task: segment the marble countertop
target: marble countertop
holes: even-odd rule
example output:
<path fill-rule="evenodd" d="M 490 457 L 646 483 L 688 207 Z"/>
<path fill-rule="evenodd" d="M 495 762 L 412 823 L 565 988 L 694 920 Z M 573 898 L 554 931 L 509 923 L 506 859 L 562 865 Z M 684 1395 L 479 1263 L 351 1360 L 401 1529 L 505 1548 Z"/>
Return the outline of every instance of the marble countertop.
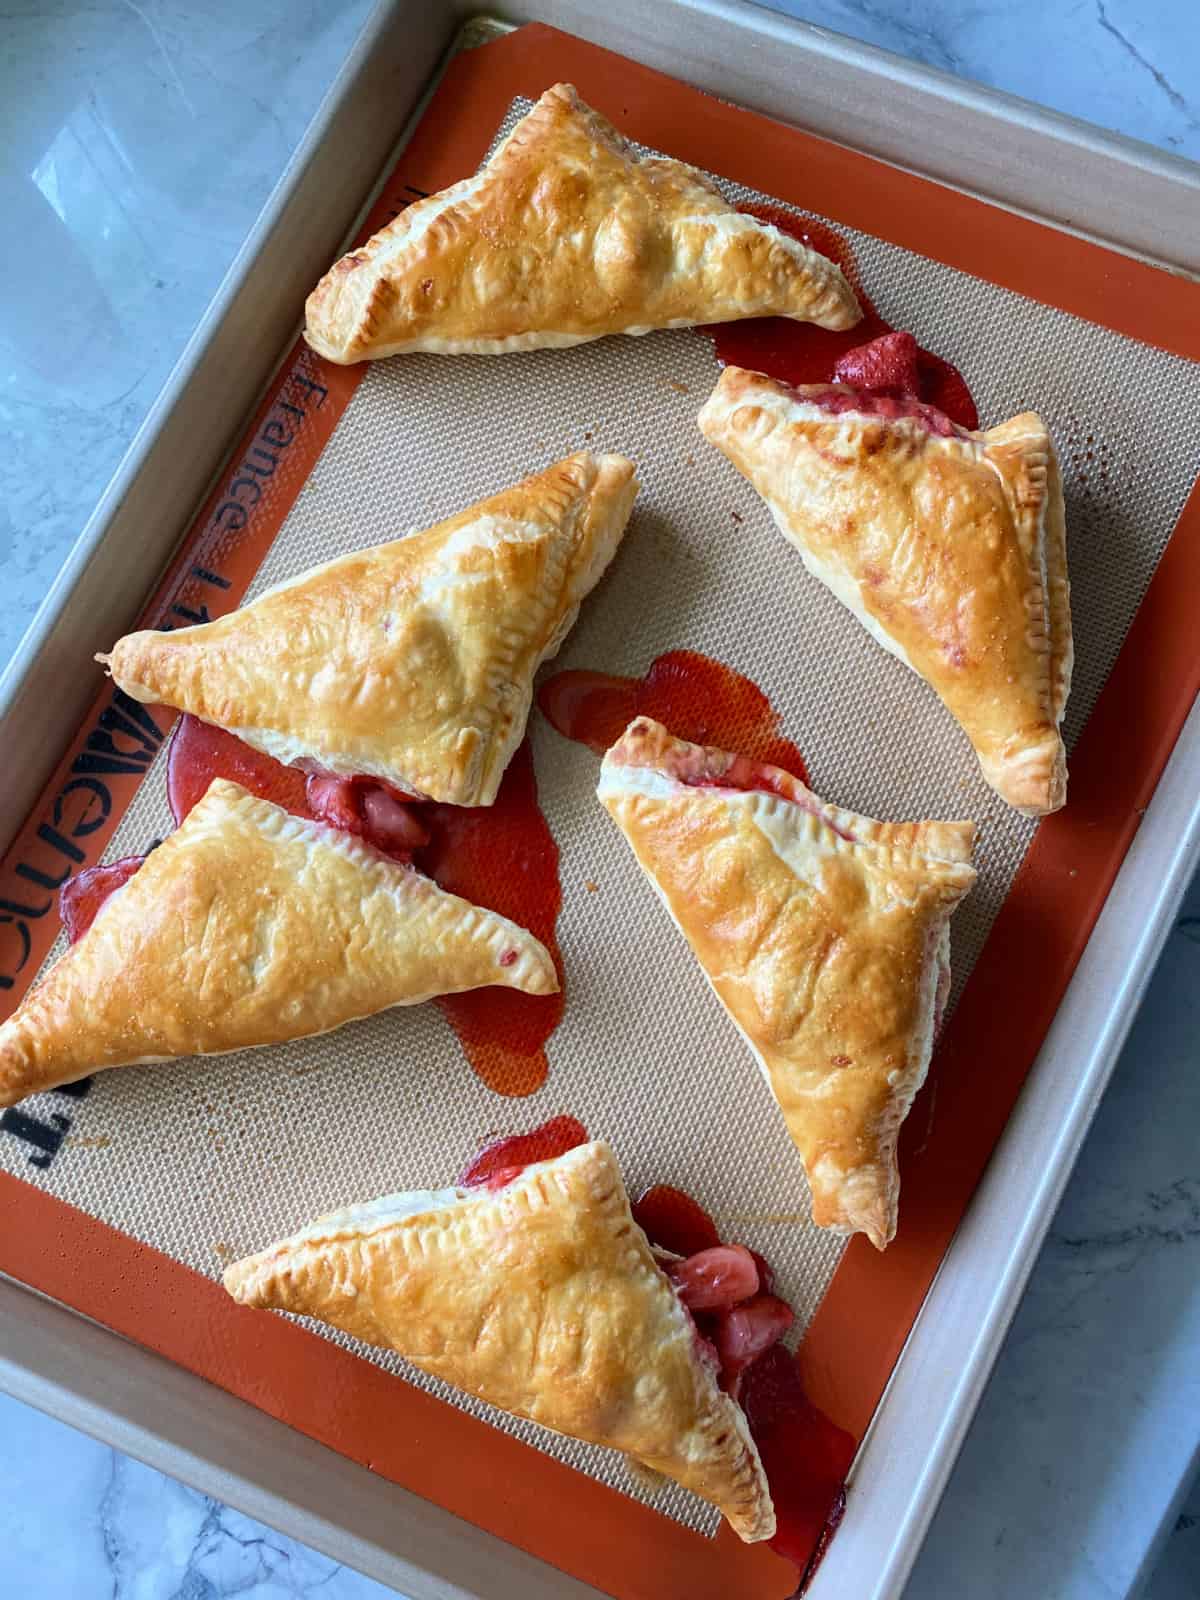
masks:
<path fill-rule="evenodd" d="M 6 223 L 0 245 L 11 289 L 0 306 L 0 595 L 0 663 L 10 654 L 292 150 L 370 5 L 362 0 L 22 0 L 0 13 L 0 171 Z M 1186 1498 L 1200 1455 L 1200 1155 L 1200 882 L 1192 887 L 1064 1200 L 908 1588 L 908 1600 L 1108 1599 L 1143 1593 L 1160 1600 L 1200 1596 L 1200 1493 Z M 3 1396 L 0 1400 L 0 1596 L 46 1600 L 272 1600 L 319 1593 L 327 1600 L 365 1600 L 390 1591 Z M 1200 40 L 1194 0 L 1011 0 L 967 6 L 930 0 L 917 11 L 905 0 L 776 0 L 774 8 L 1200 159 Z"/>

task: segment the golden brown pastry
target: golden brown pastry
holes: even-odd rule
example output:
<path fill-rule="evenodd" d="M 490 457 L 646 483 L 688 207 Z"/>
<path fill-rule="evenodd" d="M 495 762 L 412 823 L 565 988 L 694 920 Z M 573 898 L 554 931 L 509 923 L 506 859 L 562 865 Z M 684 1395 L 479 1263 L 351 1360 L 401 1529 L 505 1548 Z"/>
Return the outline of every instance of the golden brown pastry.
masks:
<path fill-rule="evenodd" d="M 645 717 L 635 720 L 603 759 L 598 795 L 630 843 L 718 996 L 757 1057 L 809 1175 L 814 1223 L 846 1232 L 862 1231 L 882 1250 L 895 1233 L 899 1186 L 895 1152 L 900 1126 L 925 1076 L 949 986 L 949 918 L 976 878 L 970 860 L 975 830 L 971 822 L 882 823 L 826 804 L 787 772 L 676 739 L 661 725 Z"/>
<path fill-rule="evenodd" d="M 346 833 L 299 818 L 225 780 L 216 780 L 184 821 L 103 904 L 87 932 L 69 949 L 0 1028 L 0 1107 L 96 1070 L 197 1054 L 217 1054 L 319 1034 L 390 1007 L 491 984 L 546 995 L 559 987 L 548 951 L 524 928 L 445 891 L 415 870 L 399 866 Z"/>
<path fill-rule="evenodd" d="M 453 1189 L 397 1194 L 335 1213 L 225 1271 L 225 1287 L 242 1304 L 308 1315 L 374 1345 L 396 1350 L 419 1368 L 505 1410 L 584 1441 L 618 1449 L 714 1503 L 745 1541 L 770 1538 L 776 1522 L 760 1460 L 739 1407 L 719 1389 L 711 1367 L 701 1358 L 694 1324 L 633 1220 L 619 1166 L 607 1143 L 594 1142 L 529 1167 L 503 1190 Z"/>
<path fill-rule="evenodd" d="M 1063 497 L 1058 462 L 1045 424 L 1027 412 L 984 432 L 967 432 L 920 405 L 909 415 L 887 417 L 854 408 L 855 392 L 837 384 L 794 388 L 730 366 L 698 416 L 701 430 L 751 482 L 806 565 L 858 618 L 878 642 L 927 680 L 963 728 L 977 753 L 986 780 L 1010 804 L 1029 816 L 1055 811 L 1066 802 L 1067 767 L 1060 726 L 1070 686 L 1073 656 Z"/>
<path fill-rule="evenodd" d="M 340 364 L 409 352 L 496 353 L 578 343 L 604 336 L 779 314 L 837 330 L 855 325 L 861 314 L 854 294 L 836 264 L 773 227 L 729 206 L 708 178 L 675 160 L 637 157 L 623 138 L 566 83 L 549 88 L 478 174 L 411 206 L 361 248 L 338 261 L 307 299 L 305 338 L 321 355 Z"/>
<path fill-rule="evenodd" d="M 343 776 L 371 775 L 419 796 L 464 806 L 490 805 L 525 728 L 537 665 L 556 652 L 619 545 L 638 489 L 632 461 L 583 451 L 425 531 L 337 559 L 271 589 L 250 604 L 212 622 L 169 632 L 145 631 L 125 636 L 103 660 L 122 689 L 140 702 L 167 704 L 215 724 L 282 762 L 308 761 Z"/>

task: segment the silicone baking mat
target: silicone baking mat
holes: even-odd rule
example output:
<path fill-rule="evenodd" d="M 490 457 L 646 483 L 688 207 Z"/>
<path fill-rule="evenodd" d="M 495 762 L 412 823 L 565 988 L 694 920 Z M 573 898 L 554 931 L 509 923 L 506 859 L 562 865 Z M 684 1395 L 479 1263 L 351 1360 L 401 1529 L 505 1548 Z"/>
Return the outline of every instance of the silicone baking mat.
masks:
<path fill-rule="evenodd" d="M 530 1100 L 501 1100 L 477 1081 L 435 1007 L 410 1008 L 272 1051 L 101 1074 L 86 1091 L 44 1096 L 0 1117 L 0 1169 L 19 1208 L 105 1272 L 152 1261 L 144 1318 L 121 1327 L 423 1493 L 463 1509 L 413 1444 L 419 1418 L 448 1457 L 456 1440 L 498 1468 L 501 1430 L 525 1443 L 518 1467 L 531 1491 L 552 1456 L 585 1474 L 552 1477 L 557 1503 L 589 1481 L 610 1486 L 604 1516 L 634 1544 L 668 1527 L 696 1573 L 679 1593 L 723 1593 L 695 1549 L 720 1550 L 752 1592 L 783 1593 L 787 1573 L 768 1555 L 709 1540 L 716 1514 L 678 1489 L 646 1498 L 618 1458 L 488 1410 L 379 1352 L 230 1310 L 214 1283 L 224 1263 L 337 1206 L 385 1191 L 447 1183 L 482 1139 L 570 1111 L 617 1146 L 631 1188 L 674 1181 L 700 1195 L 724 1232 L 767 1253 L 799 1315 L 809 1387 L 837 1419 L 861 1434 L 1118 864 L 1138 807 L 1086 749 L 1103 725 L 1102 686 L 1130 701 L 1112 669 L 1194 485 L 1200 370 L 1111 293 L 1113 256 L 1008 217 L 1010 257 L 1025 232 L 1077 252 L 1084 304 L 1059 305 L 983 275 L 931 195 L 994 219 L 989 208 L 888 172 L 894 186 L 919 184 L 931 226 L 924 254 L 855 225 L 829 199 L 839 162 L 876 165 L 739 112 L 536 27 L 459 58 L 374 211 L 370 229 L 415 197 L 467 173 L 547 83 L 566 76 L 632 136 L 715 171 L 730 197 L 799 203 L 843 227 L 878 310 L 965 371 L 986 424 L 1033 405 L 1047 418 L 1063 458 L 1078 663 L 1065 731 L 1074 754 L 1069 810 L 1039 827 L 1011 813 L 983 784 L 968 745 L 933 695 L 807 576 L 749 487 L 697 433 L 694 416 L 718 374 L 709 342 L 686 330 L 495 359 L 408 357 L 346 371 L 296 351 L 273 388 L 151 610 L 155 621 L 196 621 L 320 561 L 430 523 L 577 448 L 619 449 L 636 459 L 643 488 L 622 550 L 554 664 L 639 674 L 660 651 L 689 646 L 716 655 L 763 686 L 807 757 L 815 789 L 839 804 L 885 818 L 971 815 L 981 824 L 980 882 L 953 925 L 956 1010 L 905 1135 L 900 1237 L 884 1257 L 811 1228 L 802 1171 L 763 1081 L 594 795 L 597 760 L 532 719 L 539 791 L 562 855 L 567 1016 L 551 1042 L 549 1082 Z M 53 912 L 33 918 L 64 866 L 141 850 L 171 827 L 162 781 L 168 717 L 108 697 L 0 871 L 0 892 L 29 946 L 7 998 L 15 1002 L 53 934 Z M 639 1593 L 644 1576 L 598 1551 L 568 1563 L 545 1515 L 471 1505 L 472 1518 L 618 1592 Z M 1123 776 L 1147 794 L 1195 686 L 1176 674 L 1137 707 L 1154 746 Z M 108 1321 L 89 1279 L 49 1283 L 10 1240 L 0 1266 Z M 301 1367 L 343 1398 L 337 1415 L 314 1417 Z M 1195 289 L 1122 260 L 1121 272 L 1191 296 Z M 753 155 L 757 127 L 789 156 L 779 167 Z M 1026 962 L 999 1015 L 992 1001 L 1022 947 Z M 192 1319 L 204 1332 L 200 1354 L 167 1325 Z M 665 92 L 677 105 L 668 131 L 649 112 Z M 1111 305 L 1086 303 L 1103 264 Z M 384 1444 L 400 1415 L 408 1453 Z M 1070 290 L 1048 270 L 1040 294 Z M 283 1374 L 259 1370 L 269 1349 Z"/>

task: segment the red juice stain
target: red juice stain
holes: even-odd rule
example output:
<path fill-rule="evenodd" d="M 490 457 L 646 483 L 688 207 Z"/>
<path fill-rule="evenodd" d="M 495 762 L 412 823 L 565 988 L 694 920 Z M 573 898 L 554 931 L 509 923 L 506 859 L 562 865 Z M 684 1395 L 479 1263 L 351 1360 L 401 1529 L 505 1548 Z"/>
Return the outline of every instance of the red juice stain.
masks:
<path fill-rule="evenodd" d="M 445 889 L 513 920 L 536 936 L 552 954 L 561 985 L 564 973 L 554 931 L 562 902 L 557 847 L 539 805 L 531 750 L 526 738 L 510 762 L 494 804 L 485 808 L 464 808 L 434 803 L 421 806 L 419 815 L 430 832 L 430 844 L 414 853 L 414 864 Z M 480 1078 L 496 1092 L 513 1097 L 531 1094 L 546 1080 L 548 1069 L 544 1046 L 564 1015 L 565 991 L 540 997 L 505 988 L 491 987 L 437 998 L 436 1002 L 455 1030 L 466 1055 Z"/>
<path fill-rule="evenodd" d="M 647 1189 L 631 1207 L 634 1219 L 646 1234 L 651 1243 L 675 1254 L 686 1257 L 721 1244 L 720 1235 L 711 1217 L 690 1195 L 672 1186 L 658 1185 Z"/>
<path fill-rule="evenodd" d="M 659 655 L 640 679 L 569 670 L 554 675 L 542 685 L 538 695 L 539 708 L 559 733 L 603 755 L 636 716 L 645 715 L 663 724 L 678 738 L 740 752 L 748 763 L 781 768 L 807 783 L 806 768 L 800 750 L 780 733 L 780 718 L 763 691 L 752 681 L 717 660 L 694 651 L 680 650 Z"/>
<path fill-rule="evenodd" d="M 394 859 L 414 865 L 444 889 L 527 927 L 550 950 L 562 983 L 563 971 L 554 931 L 561 903 L 557 847 L 539 805 L 531 752 L 525 740 L 511 760 L 493 807 L 467 808 L 414 800 L 388 785 L 366 778 L 339 780 L 285 766 L 233 736 L 185 714 L 177 723 L 168 756 L 168 795 L 177 825 L 217 777 L 228 778 L 294 814 L 357 834 Z M 534 996 L 496 986 L 436 999 L 478 1075 L 493 1091 L 510 1096 L 528 1096 L 544 1083 L 549 1070 L 544 1047 L 564 1014 L 564 995 Z"/>
<path fill-rule="evenodd" d="M 527 1133 L 500 1138 L 485 1145 L 470 1161 L 457 1181 L 460 1187 L 485 1187 L 492 1190 L 500 1190 L 520 1175 L 528 1165 L 555 1158 L 588 1141 L 587 1130 L 579 1120 L 569 1115 L 559 1115 Z"/>
<path fill-rule="evenodd" d="M 131 878 L 147 858 L 143 855 L 133 855 L 109 864 L 86 869 L 69 880 L 62 888 L 59 898 L 60 915 L 69 943 L 74 944 L 87 932 L 107 898 Z"/>
<path fill-rule="evenodd" d="M 168 751 L 167 792 L 177 826 L 204 795 L 215 777 L 233 780 L 253 795 L 272 802 L 295 815 L 323 822 L 368 840 L 376 848 L 398 860 L 410 860 L 416 849 L 428 842 L 428 835 L 413 811 L 414 799 L 381 780 L 363 777 L 346 778 L 285 765 L 244 743 L 235 736 L 185 713 L 177 722 Z"/>
<path fill-rule="evenodd" d="M 758 318 L 701 327 L 697 330 L 712 340 L 719 364 L 740 366 L 792 385 L 817 385 L 835 382 L 835 370 L 844 356 L 896 330 L 877 312 L 866 293 L 849 242 L 827 225 L 771 205 L 750 205 L 740 209 L 775 227 L 837 263 L 853 287 L 863 311 L 862 320 L 852 328 L 834 331 L 780 317 Z M 972 431 L 978 427 L 978 414 L 967 384 L 956 368 L 931 352 L 917 346 L 916 363 L 920 391 L 913 397 Z"/>
<path fill-rule="evenodd" d="M 587 670 L 564 670 L 547 679 L 538 690 L 538 705 L 553 727 L 565 737 L 586 745 L 596 754 L 602 756 L 638 714 L 638 696 L 646 681 Z"/>
<path fill-rule="evenodd" d="M 766 1472 L 776 1510 L 777 1530 L 769 1546 L 794 1564 L 800 1576 L 798 1594 L 806 1589 L 841 1519 L 845 1505 L 845 1480 L 856 1450 L 855 1440 L 814 1406 L 805 1393 L 795 1357 L 779 1343 L 757 1358 L 743 1373 L 739 1399 Z"/>
<path fill-rule="evenodd" d="M 272 802 L 297 816 L 312 817 L 306 800 L 307 777 L 301 770 L 285 765 L 256 750 L 229 733 L 186 713 L 177 720 L 168 751 L 167 778 L 168 801 L 177 827 L 203 797 L 214 778 L 221 777 L 237 783 L 253 795 Z"/>
<path fill-rule="evenodd" d="M 740 1370 L 735 1392 L 763 1462 L 776 1512 L 777 1530 L 769 1545 L 797 1568 L 799 1594 L 807 1587 L 841 1519 L 845 1504 L 845 1479 L 856 1451 L 856 1441 L 815 1407 L 805 1394 L 796 1357 L 777 1342 Z M 654 1245 L 684 1257 L 722 1243 L 713 1218 L 688 1193 L 666 1185 L 649 1188 L 632 1206 L 633 1217 Z M 771 1295 L 773 1276 L 769 1263 L 755 1253 L 762 1293 Z M 716 1335 L 715 1329 L 703 1315 L 694 1318 L 702 1335 Z"/>

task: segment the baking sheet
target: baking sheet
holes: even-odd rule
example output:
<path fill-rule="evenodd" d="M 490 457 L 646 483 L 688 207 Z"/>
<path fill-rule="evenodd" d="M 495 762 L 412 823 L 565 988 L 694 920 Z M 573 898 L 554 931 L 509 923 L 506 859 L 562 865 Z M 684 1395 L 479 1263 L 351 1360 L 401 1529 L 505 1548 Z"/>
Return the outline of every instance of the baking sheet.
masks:
<path fill-rule="evenodd" d="M 559 928 L 569 981 L 567 1019 L 551 1044 L 551 1081 L 528 1104 L 502 1102 L 475 1082 L 440 1014 L 426 1006 L 272 1052 L 102 1075 L 74 1112 L 73 1133 L 49 1170 L 30 1171 L 16 1142 L 0 1143 L 0 1164 L 205 1272 L 338 1204 L 385 1190 L 447 1181 L 484 1134 L 525 1126 L 567 1109 L 618 1144 L 632 1186 L 674 1180 L 701 1193 L 725 1231 L 770 1254 L 804 1322 L 815 1308 L 842 1248 L 801 1221 L 806 1203 L 800 1166 L 758 1073 L 594 798 L 595 759 L 534 720 L 535 757 L 546 810 L 563 853 L 564 912 Z M 980 886 L 955 919 L 955 976 L 961 986 L 1033 832 L 981 784 L 969 747 L 928 689 L 872 643 L 799 565 L 749 488 L 697 434 L 693 418 L 716 376 L 710 346 L 694 334 L 675 332 L 504 359 L 409 357 L 372 366 L 290 516 L 251 592 L 316 562 L 435 520 L 578 447 L 623 449 L 638 461 L 644 488 L 624 549 L 556 663 L 640 672 L 659 651 L 684 645 L 713 652 L 766 687 L 809 760 L 815 788 L 841 804 L 882 816 L 972 815 L 983 824 Z M 851 233 L 867 288 L 883 314 L 964 369 L 987 422 L 1036 404 L 1058 439 L 1067 491 L 1078 659 L 1067 729 L 1071 743 L 1102 683 L 1196 472 L 1187 420 L 1200 394 L 1200 369 L 882 242 Z M 170 826 L 156 771 L 125 818 L 108 856 L 139 849 Z M 492 1416 L 599 1477 L 630 1487 L 616 1458 Z M 708 1511 L 677 1491 L 658 1505 L 694 1526 L 712 1526 Z"/>

